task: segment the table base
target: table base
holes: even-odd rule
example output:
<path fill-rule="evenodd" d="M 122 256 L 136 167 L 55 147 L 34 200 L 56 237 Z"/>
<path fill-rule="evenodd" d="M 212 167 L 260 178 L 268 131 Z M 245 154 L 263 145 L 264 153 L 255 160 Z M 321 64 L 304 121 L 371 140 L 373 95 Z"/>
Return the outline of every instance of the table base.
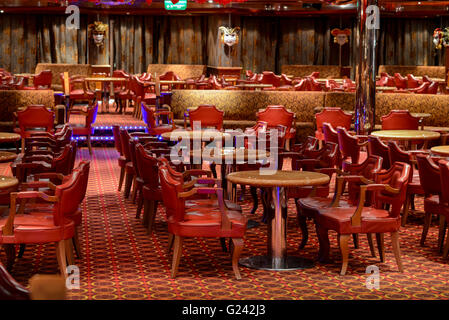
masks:
<path fill-rule="evenodd" d="M 314 267 L 314 262 L 311 260 L 295 256 L 288 256 L 277 261 L 275 259 L 268 256 L 255 256 L 251 257 L 243 258 L 239 260 L 239 264 L 249 268 L 263 270 L 272 270 L 276 271 L 291 270 L 306 269 Z"/>

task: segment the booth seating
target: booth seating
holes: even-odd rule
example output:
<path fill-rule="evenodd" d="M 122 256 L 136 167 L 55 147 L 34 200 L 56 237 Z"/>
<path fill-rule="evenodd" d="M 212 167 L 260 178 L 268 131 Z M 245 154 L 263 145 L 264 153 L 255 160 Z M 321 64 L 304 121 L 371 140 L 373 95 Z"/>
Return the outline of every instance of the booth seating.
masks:
<path fill-rule="evenodd" d="M 171 71 L 184 80 L 194 78 L 198 78 L 202 75 L 206 74 L 206 65 L 198 65 L 176 64 L 149 64 L 147 69 L 147 73 L 154 75 L 154 74 L 161 75 L 169 71 Z"/>
<path fill-rule="evenodd" d="M 308 76 L 314 72 L 319 72 L 320 78 L 340 78 L 344 76 L 349 76 L 350 74 L 351 67 L 341 67 L 337 65 L 281 65 L 281 73 L 288 75 L 292 75 L 295 77 L 304 77 Z"/>
<path fill-rule="evenodd" d="M 59 75 L 60 73 L 68 72 L 69 76 L 79 75 L 86 77 L 92 75 L 92 66 L 89 64 L 65 64 L 43 63 L 38 63 L 35 69 L 35 74 L 39 74 L 42 70 L 49 70 L 53 73 L 51 88 L 56 91 L 63 91 L 63 84 Z"/>
<path fill-rule="evenodd" d="M 445 66 L 416 66 L 394 65 L 380 65 L 378 70 L 378 74 L 385 73 L 392 75 L 398 73 L 403 75 L 412 74 L 415 76 L 424 76 L 426 75 L 431 78 L 439 78 L 446 79 L 445 70 Z"/>

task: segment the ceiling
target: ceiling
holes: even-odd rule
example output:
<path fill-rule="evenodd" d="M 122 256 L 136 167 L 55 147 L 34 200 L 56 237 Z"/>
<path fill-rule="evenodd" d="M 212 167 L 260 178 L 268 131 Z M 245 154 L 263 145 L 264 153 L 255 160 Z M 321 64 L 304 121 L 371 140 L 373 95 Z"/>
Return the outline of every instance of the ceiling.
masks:
<path fill-rule="evenodd" d="M 279 0 L 271 1 L 249 0 L 243 3 L 233 3 L 226 5 L 220 5 L 211 0 L 201 4 L 188 0 L 188 7 L 186 11 L 165 11 L 163 0 L 153 0 L 152 4 L 148 5 L 145 0 L 134 0 L 133 5 L 99 5 L 94 2 L 99 0 L 9 0 L 0 0 L 0 7 L 5 13 L 42 12 L 64 12 L 66 6 L 70 4 L 78 5 L 83 13 L 139 14 L 206 14 L 229 13 L 252 15 L 273 15 L 286 16 L 306 15 L 355 14 L 356 10 L 355 1 L 341 0 L 342 5 L 331 4 L 331 0 Z M 449 1 L 438 1 L 424 0 L 420 1 L 394 0 L 378 0 L 382 15 L 399 16 L 430 16 L 449 15 Z M 131 0 L 100 0 L 105 2 L 124 1 L 133 1 Z"/>

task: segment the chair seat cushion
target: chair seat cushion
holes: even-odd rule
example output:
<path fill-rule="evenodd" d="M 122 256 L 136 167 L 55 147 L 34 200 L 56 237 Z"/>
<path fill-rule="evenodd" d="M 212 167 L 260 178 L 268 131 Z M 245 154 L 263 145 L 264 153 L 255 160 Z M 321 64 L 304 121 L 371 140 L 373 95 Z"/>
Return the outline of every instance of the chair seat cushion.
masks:
<path fill-rule="evenodd" d="M 425 212 L 429 212 L 435 214 L 440 214 L 442 211 L 442 207 L 439 203 L 439 196 L 437 195 L 431 195 L 433 196 L 426 197 L 424 200 L 424 210 Z"/>
<path fill-rule="evenodd" d="M 118 159 L 118 163 L 120 168 L 121 168 L 125 167 L 127 162 L 125 157 L 124 156 L 120 156 Z"/>
<path fill-rule="evenodd" d="M 162 190 L 160 187 L 160 186 L 156 189 L 153 188 L 148 186 L 149 185 L 144 185 L 142 189 L 142 193 L 143 199 L 151 200 L 156 201 L 162 201 Z"/>
<path fill-rule="evenodd" d="M 73 135 L 77 136 L 81 135 L 86 135 L 93 134 L 94 129 L 92 127 L 90 128 L 85 127 L 85 125 L 83 124 L 70 124 L 70 126 L 72 129 L 72 131 Z"/>
<path fill-rule="evenodd" d="M 317 212 L 321 209 L 328 208 L 333 201 L 333 197 L 321 197 L 318 196 L 314 197 L 310 197 L 297 200 L 297 204 L 301 211 L 301 214 L 310 217 L 314 217 Z M 344 200 L 339 200 L 339 207 L 346 208 L 353 207 L 348 201 Z"/>
<path fill-rule="evenodd" d="M 335 207 L 333 208 L 325 208 L 319 209 L 317 214 L 315 216 L 315 220 L 319 227 L 329 230 L 333 230 L 341 234 L 364 233 L 377 233 L 394 232 L 400 229 L 401 217 L 391 217 L 387 210 L 372 208 L 374 207 L 365 207 L 362 212 L 361 219 L 361 224 L 358 226 L 352 226 L 351 219 L 355 211 L 356 207 Z"/>
<path fill-rule="evenodd" d="M 150 134 L 155 135 L 160 135 L 166 132 L 170 132 L 173 131 L 173 126 L 171 125 L 161 125 L 154 128 L 150 128 L 149 130 Z"/>
<path fill-rule="evenodd" d="M 226 213 L 231 223 L 231 228 L 228 230 L 221 230 L 221 215 L 219 207 L 201 206 L 196 206 L 192 208 L 186 208 L 183 222 L 175 222 L 173 217 L 168 218 L 168 228 L 170 233 L 186 237 L 235 237 L 242 238 L 246 229 L 247 220 L 240 212 L 236 211 L 226 210 Z"/>
<path fill-rule="evenodd" d="M 83 89 L 75 89 L 70 92 L 69 98 L 72 99 L 81 99 L 85 98 L 92 99 L 96 96 L 95 95 L 92 91 L 86 91 L 85 93 Z"/>
<path fill-rule="evenodd" d="M 71 238 L 74 236 L 75 228 L 75 224 L 73 220 L 66 218 L 63 225 L 54 225 L 53 215 L 51 215 L 16 214 L 14 221 L 14 231 L 13 235 L 3 235 L 2 229 L 7 220 L 7 217 L 0 219 L 0 243 L 8 244 L 21 243 L 40 243 L 55 242 Z"/>
<path fill-rule="evenodd" d="M 125 166 L 125 169 L 127 173 L 131 174 L 135 174 L 135 170 L 132 162 L 130 161 L 128 161 Z"/>

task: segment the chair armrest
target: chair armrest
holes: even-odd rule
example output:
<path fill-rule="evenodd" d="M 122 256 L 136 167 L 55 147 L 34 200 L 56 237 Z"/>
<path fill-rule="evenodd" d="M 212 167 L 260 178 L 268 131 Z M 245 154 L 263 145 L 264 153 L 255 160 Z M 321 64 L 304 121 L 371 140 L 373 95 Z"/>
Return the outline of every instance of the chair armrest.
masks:
<path fill-rule="evenodd" d="M 341 175 L 336 178 L 336 182 L 334 196 L 332 202 L 331 201 L 330 207 L 338 207 L 341 196 L 344 190 L 344 182 L 358 182 L 366 184 L 366 185 L 373 184 L 373 181 L 369 180 L 362 176 L 351 175 L 345 174 L 347 175 Z"/>
<path fill-rule="evenodd" d="M 33 175 L 35 181 L 37 181 L 42 178 L 43 179 L 57 179 L 61 181 L 63 181 L 64 177 L 64 175 L 60 173 L 50 172 L 46 173 L 37 173 Z"/>
<path fill-rule="evenodd" d="M 47 155 L 32 155 L 28 156 L 26 155 L 23 157 L 23 161 L 28 162 L 26 163 L 30 162 L 41 161 L 46 162 L 50 164 L 53 160 L 53 156 Z"/>
<path fill-rule="evenodd" d="M 361 223 L 361 215 L 364 207 L 366 196 L 366 192 L 369 191 L 386 191 L 395 194 L 399 194 L 400 190 L 395 188 L 392 188 L 390 185 L 386 184 L 370 184 L 366 185 L 362 185 L 360 188 L 359 202 L 357 207 L 354 213 L 351 218 L 351 222 L 352 226 L 359 226 Z"/>
<path fill-rule="evenodd" d="M 56 189 L 56 185 L 48 181 L 29 181 L 31 182 L 27 182 L 20 184 L 20 188 L 21 188 L 24 190 L 28 189 L 43 188 L 47 188 L 53 190 L 55 190 Z"/>

